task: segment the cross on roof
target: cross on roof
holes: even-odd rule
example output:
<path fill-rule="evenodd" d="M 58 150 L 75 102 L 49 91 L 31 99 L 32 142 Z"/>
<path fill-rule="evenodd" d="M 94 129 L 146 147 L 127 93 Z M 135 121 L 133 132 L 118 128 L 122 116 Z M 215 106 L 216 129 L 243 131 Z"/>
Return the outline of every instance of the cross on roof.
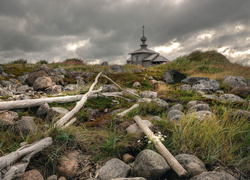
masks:
<path fill-rule="evenodd" d="M 143 35 L 144 37 L 144 32 L 145 26 L 144 25 L 142 26 L 143 30 Z"/>

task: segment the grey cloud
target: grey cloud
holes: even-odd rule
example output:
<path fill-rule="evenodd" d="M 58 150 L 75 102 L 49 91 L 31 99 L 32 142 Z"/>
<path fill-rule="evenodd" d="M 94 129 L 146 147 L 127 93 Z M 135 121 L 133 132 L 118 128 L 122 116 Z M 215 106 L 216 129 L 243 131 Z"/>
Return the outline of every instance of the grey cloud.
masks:
<path fill-rule="evenodd" d="M 168 0 L 149 0 L 145 1 L 131 0 L 53 0 L 36 1 L 32 0 L 0 0 L 0 59 L 5 59 L 10 60 L 22 55 L 20 58 L 25 58 L 38 59 L 41 57 L 48 60 L 68 58 L 73 55 L 91 60 L 98 59 L 103 59 L 112 61 L 118 57 L 124 57 L 119 61 L 124 64 L 129 52 L 139 48 L 141 33 L 141 27 L 143 24 L 147 27 L 145 33 L 148 39 L 147 43 L 150 48 L 167 44 L 174 39 L 182 44 L 183 49 L 170 55 L 171 59 L 198 48 L 216 48 L 227 45 L 235 46 L 236 49 L 249 48 L 249 42 L 243 41 L 248 35 L 249 31 L 245 31 L 235 34 L 223 34 L 224 29 L 238 23 L 250 27 L 250 12 L 248 8 L 250 5 L 250 0 L 183 0 L 179 5 L 175 5 L 176 1 Z M 207 30 L 211 30 L 221 35 L 209 41 L 196 42 L 196 37 L 197 33 Z M 80 41 L 89 39 L 90 45 L 81 47 L 74 52 L 70 52 L 65 49 L 66 44 Z"/>

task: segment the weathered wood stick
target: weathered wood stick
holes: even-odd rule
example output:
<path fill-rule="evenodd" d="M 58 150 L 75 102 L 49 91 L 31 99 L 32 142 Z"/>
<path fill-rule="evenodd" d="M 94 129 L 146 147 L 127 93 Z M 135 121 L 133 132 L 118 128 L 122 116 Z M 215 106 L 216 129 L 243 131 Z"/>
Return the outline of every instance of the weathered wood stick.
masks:
<path fill-rule="evenodd" d="M 92 94 L 93 94 L 93 90 L 94 86 L 98 83 L 98 79 L 102 72 L 101 72 L 96 76 L 95 81 L 91 86 L 89 90 L 86 94 L 84 94 L 81 100 L 77 102 L 76 106 L 69 112 L 66 114 L 60 119 L 55 123 L 55 126 L 60 128 L 76 114 L 83 106 L 87 100 L 88 96 Z M 102 87 L 101 87 L 96 91 L 94 92 L 100 92 L 102 89 Z"/>
<path fill-rule="evenodd" d="M 126 110 L 122 112 L 117 114 L 118 117 L 123 117 L 124 116 L 129 112 L 138 107 L 139 107 L 139 104 L 134 104 L 133 106 Z"/>
<path fill-rule="evenodd" d="M 0 170 L 1 170 L 13 164 L 20 158 L 30 153 L 34 152 L 38 152 L 47 147 L 51 145 L 53 141 L 51 137 L 47 137 L 37 142 L 35 142 L 32 144 L 27 145 L 20 148 L 14 152 L 11 153 L 5 156 L 1 157 L 0 158 Z"/>
<path fill-rule="evenodd" d="M 143 123 L 141 118 L 139 116 L 135 116 L 134 119 L 138 125 L 152 142 L 154 143 L 154 145 L 161 155 L 166 159 L 168 163 L 171 167 L 178 175 L 180 177 L 187 177 L 188 175 L 187 171 L 185 170 L 175 158 L 161 142 L 148 127 L 147 125 Z"/>

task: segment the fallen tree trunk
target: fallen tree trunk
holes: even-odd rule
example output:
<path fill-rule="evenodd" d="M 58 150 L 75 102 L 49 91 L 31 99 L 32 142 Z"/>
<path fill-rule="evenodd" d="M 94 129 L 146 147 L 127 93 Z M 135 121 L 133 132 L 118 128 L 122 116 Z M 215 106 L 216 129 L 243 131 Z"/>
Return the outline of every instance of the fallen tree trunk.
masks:
<path fill-rule="evenodd" d="M 175 158 L 161 142 L 148 127 L 146 124 L 144 124 L 139 116 L 135 116 L 134 119 L 138 125 L 152 142 L 154 143 L 154 145 L 161 155 L 165 158 L 172 169 L 177 173 L 179 177 L 183 178 L 188 176 L 188 174 L 187 172 L 180 164 Z"/>
<path fill-rule="evenodd" d="M 94 93 L 99 92 L 103 89 L 102 88 L 101 86 L 97 91 L 93 91 L 94 86 L 97 84 L 99 76 L 100 76 L 102 72 L 101 72 L 96 76 L 95 81 L 91 86 L 89 90 L 86 94 L 84 94 L 81 100 L 77 102 L 76 106 L 68 113 L 65 115 L 55 123 L 55 126 L 60 128 L 76 114 L 83 106 L 87 100 L 88 96 L 89 96 Z"/>
<path fill-rule="evenodd" d="M 13 179 L 20 176 L 25 172 L 26 168 L 30 161 L 31 157 L 32 157 L 37 153 L 47 147 L 51 145 L 53 141 L 51 137 L 48 137 L 36 142 L 35 142 L 32 144 L 27 145 L 20 148 L 14 152 L 2 157 L 0 157 L 0 179 L 2 180 L 6 180 Z M 23 158 L 21 160 L 17 162 L 17 161 L 19 158 Z"/>
<path fill-rule="evenodd" d="M 131 111 L 136 108 L 139 107 L 139 104 L 134 104 L 133 106 L 126 110 L 116 115 L 119 117 L 123 117 L 124 116 Z"/>

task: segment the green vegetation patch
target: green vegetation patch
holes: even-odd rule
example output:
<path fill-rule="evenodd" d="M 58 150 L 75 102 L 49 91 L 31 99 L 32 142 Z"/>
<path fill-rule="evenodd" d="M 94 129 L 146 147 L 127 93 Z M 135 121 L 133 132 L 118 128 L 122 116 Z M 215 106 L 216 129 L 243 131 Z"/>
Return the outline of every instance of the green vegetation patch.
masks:
<path fill-rule="evenodd" d="M 88 107 L 95 109 L 99 109 L 103 111 L 103 110 L 107 108 L 111 108 L 112 106 L 112 99 L 104 97 L 96 97 L 98 98 L 89 99 L 86 104 L 85 106 Z"/>

